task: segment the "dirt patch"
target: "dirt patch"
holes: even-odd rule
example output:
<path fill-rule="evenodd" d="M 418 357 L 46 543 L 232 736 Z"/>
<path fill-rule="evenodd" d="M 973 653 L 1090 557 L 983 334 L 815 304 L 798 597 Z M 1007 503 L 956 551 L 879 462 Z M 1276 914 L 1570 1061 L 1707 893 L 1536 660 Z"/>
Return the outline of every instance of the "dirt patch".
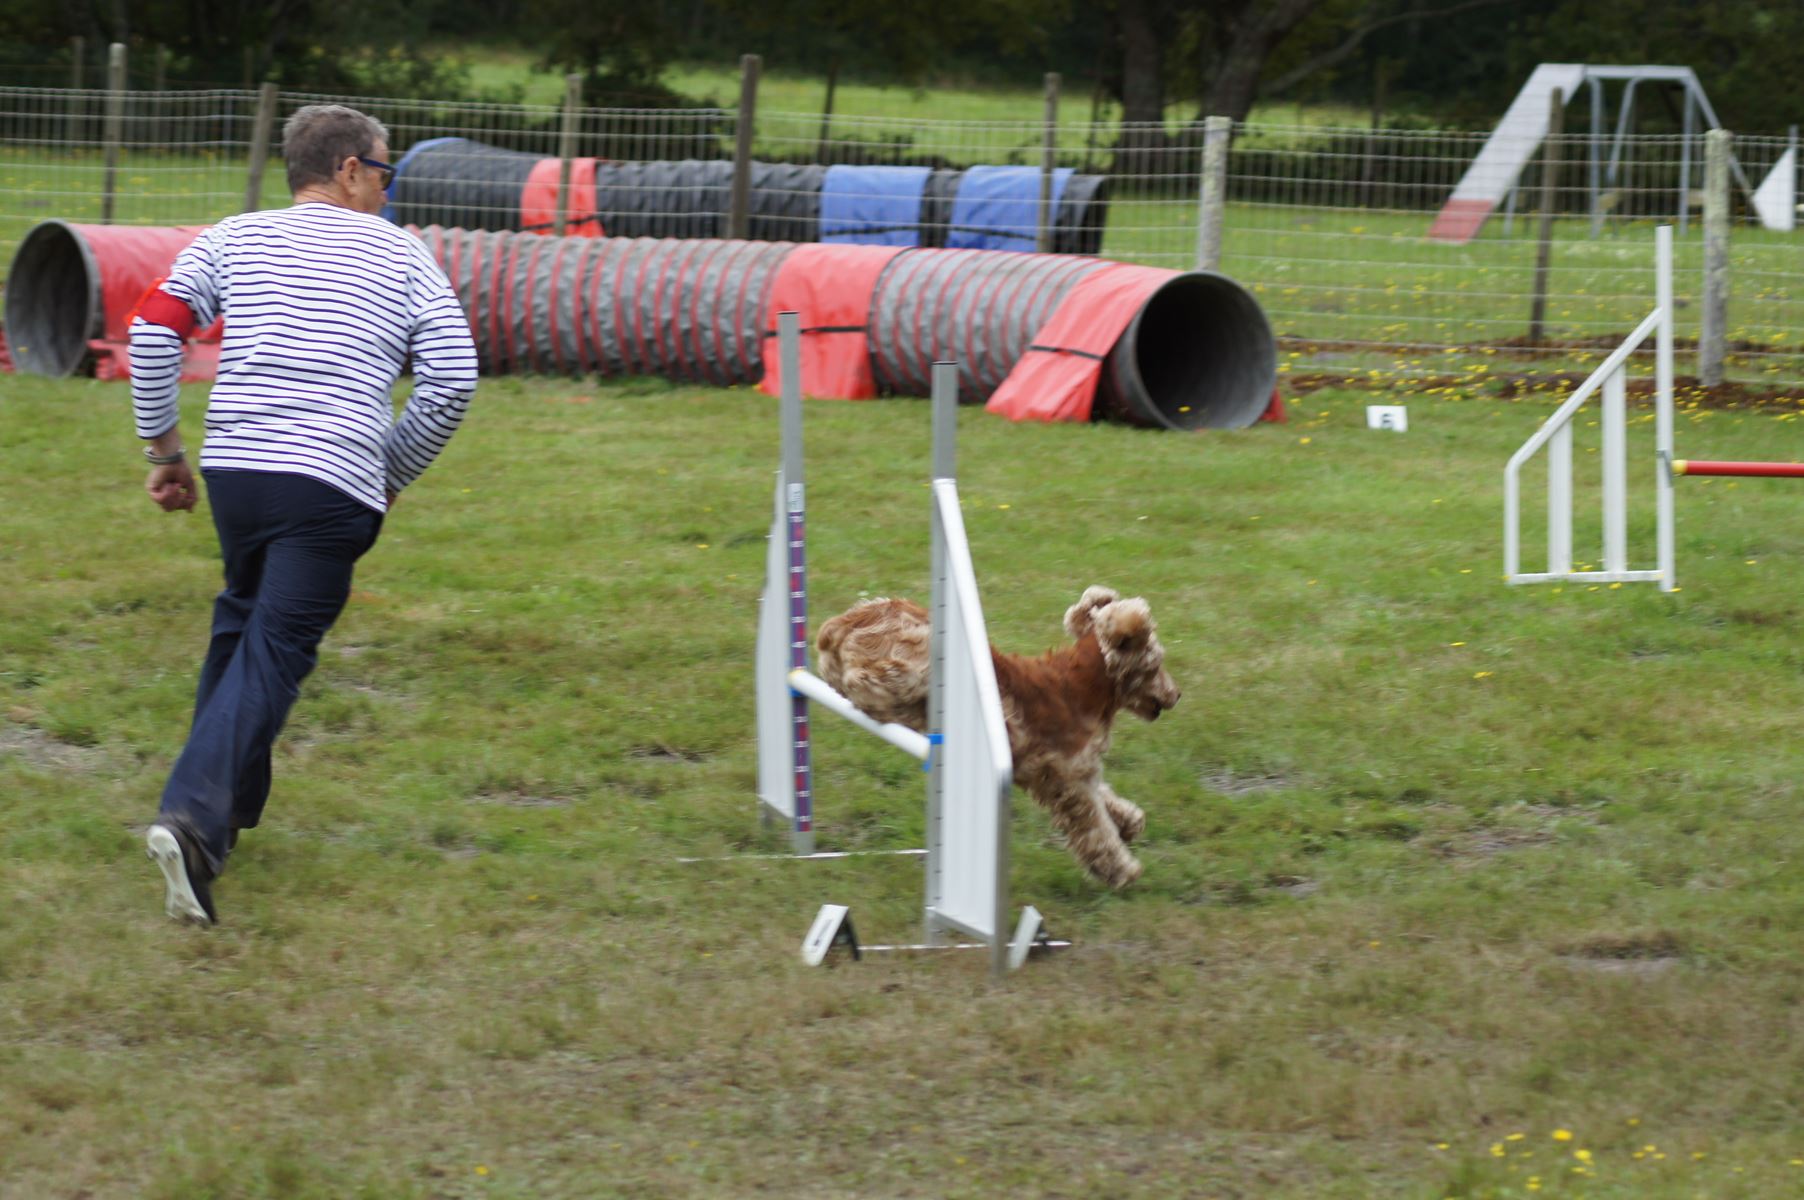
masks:
<path fill-rule="evenodd" d="M 1464 830 L 1444 835 L 1433 842 L 1432 852 L 1442 859 L 1455 862 L 1478 862 L 1516 851 L 1550 845 L 1559 840 L 1551 827 L 1556 822 L 1575 822 L 1582 825 L 1596 825 L 1595 814 L 1582 810 L 1546 804 L 1521 804 L 1500 811 L 1507 823 Z"/>
<path fill-rule="evenodd" d="M 1203 774 L 1198 778 L 1203 785 L 1219 793 L 1230 796 L 1239 796 L 1279 790 L 1292 786 L 1292 781 L 1283 775 L 1273 774 L 1241 774 L 1225 770 L 1218 770 Z"/>
<path fill-rule="evenodd" d="M 524 792 L 508 791 L 506 792 L 484 792 L 471 797 L 471 803 L 530 809 L 563 808 L 570 807 L 573 801 L 565 797 L 540 795 Z"/>
<path fill-rule="evenodd" d="M 1654 961 L 1668 959 L 1676 960 L 1682 956 L 1684 947 L 1678 936 L 1668 931 L 1660 930 L 1646 933 L 1596 935 L 1560 949 L 1564 956 L 1600 961 Z"/>
<path fill-rule="evenodd" d="M 1626 959 L 1597 959 L 1568 955 L 1559 957 L 1562 963 L 1577 970 L 1599 974 L 1647 978 L 1663 975 L 1677 968 L 1682 961 L 1677 958 Z"/>
<path fill-rule="evenodd" d="M 1682 940 L 1671 931 L 1658 930 L 1650 932 L 1596 935 L 1571 944 L 1554 948 L 1558 959 L 1569 967 L 1591 973 L 1637 977 L 1653 977 L 1672 971 L 1682 964 L 1685 949 Z"/>
<path fill-rule="evenodd" d="M 28 726 L 0 725 L 0 757 L 15 756 L 34 768 L 58 771 L 93 771 L 99 766 L 103 754 L 96 748 L 76 745 L 59 740 L 43 730 Z"/>
<path fill-rule="evenodd" d="M 626 752 L 626 758 L 644 761 L 679 764 L 695 764 L 707 761 L 711 756 L 704 752 L 658 743 L 660 744 L 640 745 L 629 748 Z"/>
<path fill-rule="evenodd" d="M 1436 843 L 1432 848 L 1434 854 L 1443 859 L 1454 861 L 1476 861 L 1490 858 L 1513 851 L 1551 844 L 1557 839 L 1550 831 L 1530 829 L 1487 829 L 1452 836 Z"/>

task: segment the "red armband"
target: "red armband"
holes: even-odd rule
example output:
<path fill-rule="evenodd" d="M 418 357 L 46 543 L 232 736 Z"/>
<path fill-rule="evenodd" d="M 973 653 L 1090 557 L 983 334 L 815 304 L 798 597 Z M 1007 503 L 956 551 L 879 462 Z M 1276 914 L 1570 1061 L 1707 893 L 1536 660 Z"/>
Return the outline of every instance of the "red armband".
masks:
<path fill-rule="evenodd" d="M 168 328 L 184 339 L 194 332 L 197 322 L 192 309 L 184 302 L 159 287 L 148 294 L 141 302 L 135 315 L 147 322 Z"/>

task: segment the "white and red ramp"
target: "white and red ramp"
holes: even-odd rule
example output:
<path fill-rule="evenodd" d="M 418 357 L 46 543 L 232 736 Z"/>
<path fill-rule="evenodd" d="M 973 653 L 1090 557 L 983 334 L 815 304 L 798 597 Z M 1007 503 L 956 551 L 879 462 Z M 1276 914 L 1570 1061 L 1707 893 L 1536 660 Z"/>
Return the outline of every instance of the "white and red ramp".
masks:
<path fill-rule="evenodd" d="M 1428 231 L 1429 240 L 1463 244 L 1473 238 L 1494 210 L 1502 204 L 1520 174 L 1548 134 L 1551 96 L 1557 88 L 1569 101 L 1587 76 L 1584 64 L 1542 64 L 1535 69 L 1451 194 Z"/>

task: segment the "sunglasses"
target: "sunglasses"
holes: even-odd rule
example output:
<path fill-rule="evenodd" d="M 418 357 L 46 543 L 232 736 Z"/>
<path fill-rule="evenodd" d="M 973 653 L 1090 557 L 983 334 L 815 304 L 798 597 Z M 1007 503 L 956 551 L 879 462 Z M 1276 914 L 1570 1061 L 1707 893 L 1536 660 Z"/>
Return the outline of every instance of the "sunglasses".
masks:
<path fill-rule="evenodd" d="M 381 187 L 386 190 L 394 178 L 397 169 L 393 165 L 359 155 L 354 157 L 363 165 L 379 173 Z"/>

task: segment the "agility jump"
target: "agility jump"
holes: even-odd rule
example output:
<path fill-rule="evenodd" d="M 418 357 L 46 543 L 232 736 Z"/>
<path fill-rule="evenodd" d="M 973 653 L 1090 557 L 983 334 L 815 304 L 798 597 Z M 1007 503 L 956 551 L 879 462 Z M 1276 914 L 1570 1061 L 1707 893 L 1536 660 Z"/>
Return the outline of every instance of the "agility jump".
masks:
<path fill-rule="evenodd" d="M 1675 591 L 1674 480 L 1683 476 L 1804 477 L 1804 463 L 1683 460 L 1674 458 L 1672 227 L 1656 228 L 1656 306 L 1627 338 L 1510 459 L 1505 469 L 1504 573 L 1508 584 L 1523 584 L 1569 580 L 1590 583 L 1657 582 L 1662 591 Z M 1650 569 L 1631 569 L 1628 564 L 1627 511 L 1626 379 L 1628 359 L 1652 334 L 1656 339 L 1656 565 Z M 1572 423 L 1587 399 L 1601 391 L 1603 548 L 1602 570 L 1573 570 L 1573 534 Z M 1541 572 L 1522 572 L 1520 564 L 1520 469 L 1542 448 L 1548 450 L 1547 569 Z"/>
<path fill-rule="evenodd" d="M 926 776 L 928 840 L 922 945 L 886 949 L 944 948 L 948 935 L 970 937 L 989 950 L 993 972 L 999 975 L 1023 961 L 1038 936 L 1040 916 L 1029 906 L 1011 941 L 1007 929 L 1008 838 L 1013 770 L 1007 732 L 960 508 L 955 472 L 957 364 L 934 363 L 932 395 L 931 622 L 934 666 L 927 734 L 871 719 L 809 670 L 805 490 L 798 314 L 780 313 L 782 467 L 778 472 L 756 651 L 759 797 L 765 818 L 786 823 L 796 855 L 814 856 L 815 805 L 809 704 L 819 704 L 923 762 Z M 833 944 L 852 940 L 845 907 L 827 905 L 804 946 L 805 957 L 816 963 Z"/>

